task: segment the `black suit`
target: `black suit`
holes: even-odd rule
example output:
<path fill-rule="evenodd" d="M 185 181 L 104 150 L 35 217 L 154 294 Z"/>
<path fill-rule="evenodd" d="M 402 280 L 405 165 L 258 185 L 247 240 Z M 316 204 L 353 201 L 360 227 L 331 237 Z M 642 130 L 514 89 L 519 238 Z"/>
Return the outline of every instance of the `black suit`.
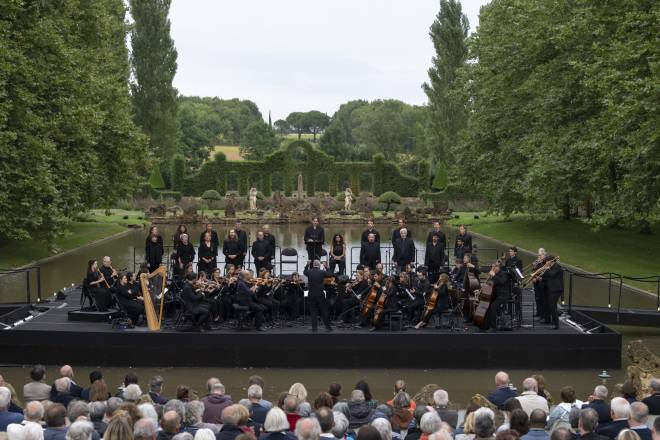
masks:
<path fill-rule="evenodd" d="M 411 239 L 412 239 L 412 233 L 410 229 L 406 226 L 402 226 L 404 227 L 398 227 L 393 230 L 392 233 L 391 241 L 393 245 L 396 241 L 396 240 L 401 238 L 400 230 L 405 228 L 407 231 L 407 237 Z"/>
<path fill-rule="evenodd" d="M 370 234 L 374 234 L 375 236 L 375 242 L 381 243 L 380 242 L 380 234 L 375 228 L 370 230 L 369 229 L 365 229 L 362 233 L 361 238 L 361 243 L 369 242 L 368 241 L 368 235 Z"/>
<path fill-rule="evenodd" d="M 193 319 L 196 326 L 207 325 L 210 317 L 210 312 L 202 303 L 204 298 L 204 294 L 196 290 L 195 289 L 190 281 L 185 281 L 183 291 L 181 297 L 184 304 L 188 311 L 193 315 Z"/>
<path fill-rule="evenodd" d="M 614 440 L 622 430 L 629 428 L 628 419 L 622 420 L 617 420 L 601 425 L 597 426 L 597 433 L 610 439 Z"/>
<path fill-rule="evenodd" d="M 611 416 L 611 410 L 609 404 L 603 400 L 599 399 L 594 399 L 590 403 L 582 405 L 582 409 L 588 408 L 592 408 L 598 413 L 599 419 L 598 424 L 604 424 L 608 423 L 612 421 Z"/>
<path fill-rule="evenodd" d="M 237 299 L 239 304 L 243 306 L 247 306 L 253 314 L 255 318 L 255 327 L 260 328 L 263 322 L 265 308 L 263 305 L 256 303 L 256 296 L 245 281 L 241 279 L 238 281 L 237 288 Z"/>
<path fill-rule="evenodd" d="M 442 231 L 438 231 L 432 230 L 428 233 L 426 242 L 428 243 L 432 242 L 432 238 L 435 234 L 439 237 L 438 241 L 445 249 L 447 246 L 447 242 L 445 233 Z"/>
<path fill-rule="evenodd" d="M 270 270 L 270 260 L 272 253 L 271 244 L 265 239 L 261 240 L 257 239 L 252 246 L 252 251 L 251 251 L 255 266 L 257 275 L 263 268 Z M 264 257 L 263 260 L 259 260 L 259 257 Z"/>
<path fill-rule="evenodd" d="M 468 233 L 467 232 L 463 235 L 460 234 L 456 236 L 455 243 L 455 248 L 458 247 L 457 241 L 460 239 L 463 241 L 464 251 L 466 253 L 472 253 L 472 236 Z"/>
<path fill-rule="evenodd" d="M 330 320 L 327 300 L 324 294 L 324 278 L 332 276 L 331 273 L 319 268 L 309 267 L 308 265 L 303 272 L 308 279 L 307 284 L 309 291 L 309 297 L 310 311 L 312 330 L 316 332 L 318 315 L 320 313 L 324 324 L 326 328 L 330 328 Z"/>
<path fill-rule="evenodd" d="M 564 282 L 563 270 L 559 263 L 555 263 L 541 276 L 545 282 L 547 292 L 546 296 L 547 300 L 546 306 L 550 316 L 551 323 L 555 326 L 559 325 L 558 316 L 557 303 L 559 299 L 563 294 Z"/>
<path fill-rule="evenodd" d="M 507 274 L 501 270 L 491 279 L 493 286 L 493 292 L 494 300 L 491 304 L 488 311 L 489 325 L 491 329 L 496 329 L 496 320 L 499 313 L 500 304 L 501 305 L 505 303 L 510 299 L 510 283 Z"/>
<path fill-rule="evenodd" d="M 236 259 L 236 263 L 239 267 L 244 265 L 244 259 L 246 254 L 248 250 L 248 238 L 247 233 L 243 230 L 235 230 L 238 241 L 240 245 L 240 253 Z"/>
<path fill-rule="evenodd" d="M 399 272 L 405 270 L 405 266 L 410 263 L 415 261 L 415 257 L 416 249 L 413 240 L 409 237 L 404 238 L 406 239 L 398 238 L 394 243 L 394 250 L 392 259 L 396 264 Z"/>
<path fill-rule="evenodd" d="M 439 241 L 434 245 L 432 241 L 427 243 L 426 248 L 424 265 L 428 268 L 429 276 L 430 280 L 434 283 L 437 279 L 437 276 L 440 269 L 444 262 L 444 247 L 440 241 Z"/>
<path fill-rule="evenodd" d="M 381 258 L 380 243 L 376 241 L 372 243 L 366 242 L 361 243 L 360 260 L 360 264 L 367 267 L 371 270 L 375 270 L 377 264 L 381 262 Z"/>
<path fill-rule="evenodd" d="M 306 245 L 308 256 L 308 260 L 313 260 L 320 259 L 321 255 L 322 247 L 324 243 L 324 229 L 320 226 L 313 227 L 313 225 L 307 227 L 304 234 L 304 241 Z"/>

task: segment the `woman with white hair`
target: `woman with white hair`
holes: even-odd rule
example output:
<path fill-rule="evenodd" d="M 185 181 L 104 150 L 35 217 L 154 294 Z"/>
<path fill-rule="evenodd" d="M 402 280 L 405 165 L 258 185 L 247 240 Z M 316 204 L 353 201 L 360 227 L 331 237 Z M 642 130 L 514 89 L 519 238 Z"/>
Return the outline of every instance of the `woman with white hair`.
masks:
<path fill-rule="evenodd" d="M 203 428 L 197 430 L 194 436 L 194 440 L 215 440 L 216 436 L 215 435 L 211 429 Z"/>
<path fill-rule="evenodd" d="M 292 385 L 289 390 L 289 393 L 297 398 L 299 403 L 298 406 L 298 414 L 302 417 L 309 417 L 312 412 L 311 406 L 307 400 L 308 393 L 305 387 L 302 383 L 297 382 Z"/>
<path fill-rule="evenodd" d="M 124 401 L 130 402 L 134 403 L 138 401 L 142 395 L 142 392 L 138 384 L 130 384 L 125 387 L 122 394 Z"/>
<path fill-rule="evenodd" d="M 439 415 L 434 411 L 429 411 L 423 415 L 420 421 L 420 428 L 422 432 L 421 438 L 424 438 L 440 430 L 442 426 L 442 421 Z"/>
<path fill-rule="evenodd" d="M 289 431 L 290 425 L 284 411 L 278 407 L 272 407 L 267 414 L 263 426 L 263 430 L 268 434 L 260 439 L 263 440 L 294 440 L 297 438 Z"/>
<path fill-rule="evenodd" d="M 380 434 L 382 440 L 393 440 L 392 433 L 392 429 L 391 425 L 389 421 L 383 418 L 378 418 L 372 421 L 371 426 L 377 429 Z"/>

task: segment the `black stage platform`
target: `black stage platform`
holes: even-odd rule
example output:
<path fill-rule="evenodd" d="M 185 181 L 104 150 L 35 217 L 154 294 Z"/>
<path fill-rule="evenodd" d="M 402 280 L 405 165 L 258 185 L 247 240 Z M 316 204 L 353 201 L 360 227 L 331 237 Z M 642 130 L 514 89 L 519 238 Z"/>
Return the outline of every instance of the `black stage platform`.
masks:
<path fill-rule="evenodd" d="M 72 364 L 94 366 L 212 366 L 235 367 L 453 368 L 621 368 L 621 336 L 579 311 L 570 316 L 571 325 L 563 320 L 558 331 L 541 324 L 516 330 L 484 333 L 472 326 L 454 331 L 433 328 L 370 332 L 366 329 L 336 329 L 331 333 L 326 333 L 321 326 L 318 333 L 312 333 L 307 325 L 273 328 L 266 332 L 244 331 L 228 328 L 201 333 L 166 330 L 150 333 L 146 327 L 131 329 L 117 329 L 107 322 L 68 321 L 68 313 L 79 309 L 79 289 L 70 292 L 66 300 L 43 304 L 48 310 L 12 328 L 0 331 L 0 364 Z"/>

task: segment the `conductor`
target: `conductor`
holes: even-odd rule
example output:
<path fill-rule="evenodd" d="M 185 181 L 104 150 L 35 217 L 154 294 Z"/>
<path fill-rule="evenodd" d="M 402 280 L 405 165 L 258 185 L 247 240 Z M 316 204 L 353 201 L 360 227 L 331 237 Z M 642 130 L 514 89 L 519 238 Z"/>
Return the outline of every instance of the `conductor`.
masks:
<path fill-rule="evenodd" d="M 316 259 L 312 262 L 310 261 L 304 270 L 304 274 L 308 279 L 307 284 L 309 291 L 309 298 L 312 332 L 316 332 L 318 325 L 318 314 L 320 313 L 327 332 L 331 332 L 332 328 L 330 324 L 329 311 L 329 306 L 324 293 L 324 278 L 332 276 L 331 273 L 322 268 L 319 260 Z"/>

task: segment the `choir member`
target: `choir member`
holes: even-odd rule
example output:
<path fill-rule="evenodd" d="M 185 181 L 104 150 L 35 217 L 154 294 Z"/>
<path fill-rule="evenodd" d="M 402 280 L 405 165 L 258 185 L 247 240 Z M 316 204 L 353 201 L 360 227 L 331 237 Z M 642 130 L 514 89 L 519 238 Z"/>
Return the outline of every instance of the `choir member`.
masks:
<path fill-rule="evenodd" d="M 340 234 L 334 234 L 330 251 L 329 262 L 329 268 L 331 273 L 335 273 L 335 269 L 338 265 L 340 275 L 344 275 L 346 268 L 346 245 L 343 236 Z"/>
<path fill-rule="evenodd" d="M 380 243 L 380 236 L 379 232 L 375 229 L 373 219 L 369 219 L 367 223 L 367 229 L 366 229 L 362 232 L 361 239 L 361 243 L 364 243 L 368 241 L 368 237 L 370 233 L 375 235 L 375 241 L 379 243 Z"/>
<path fill-rule="evenodd" d="M 220 245 L 219 238 L 217 233 L 214 229 L 213 231 L 213 226 L 210 222 L 205 225 L 205 230 L 201 232 L 199 242 L 201 247 L 201 243 L 206 240 L 205 239 L 205 233 L 209 233 L 211 237 L 211 241 L 214 247 L 214 248 L 216 255 Z"/>
<path fill-rule="evenodd" d="M 189 241 L 188 234 L 184 233 L 180 235 L 180 243 L 176 246 L 177 262 L 179 273 L 180 279 L 184 280 L 184 276 L 186 272 L 186 267 L 194 261 L 195 257 L 195 250 L 193 246 Z"/>
<path fill-rule="evenodd" d="M 248 247 L 248 234 L 241 227 L 241 221 L 236 219 L 234 230 L 238 241 L 240 245 L 240 251 L 237 256 L 235 265 L 238 267 L 242 267 L 244 264 L 244 260 L 247 253 Z"/>
<path fill-rule="evenodd" d="M 270 243 L 265 238 L 263 230 L 257 233 L 257 239 L 253 243 L 251 252 L 254 262 L 257 273 L 260 273 L 262 269 L 270 270 L 270 260 L 272 252 Z"/>
<path fill-rule="evenodd" d="M 412 239 L 412 233 L 408 228 L 405 223 L 405 219 L 399 217 L 398 222 L 398 226 L 392 231 L 392 235 L 391 240 L 393 246 L 397 239 L 401 238 L 401 230 L 405 228 L 407 232 L 407 236 L 411 239 Z"/>
<path fill-rule="evenodd" d="M 234 229 L 231 229 L 228 234 L 223 244 L 223 253 L 225 257 L 226 264 L 230 264 L 235 266 L 239 266 L 239 258 L 243 251 L 242 245 L 238 239 L 237 235 Z"/>
<path fill-rule="evenodd" d="M 149 270 L 152 272 L 156 270 L 162 264 L 162 260 L 164 252 L 163 240 L 161 236 L 157 234 L 157 230 L 155 234 L 152 232 L 150 236 L 147 237 L 145 248 L 145 260 L 148 265 Z"/>
<path fill-rule="evenodd" d="M 198 249 L 198 271 L 203 272 L 210 276 L 216 267 L 217 247 L 212 240 L 212 233 L 207 231 L 203 234 L 201 243 Z"/>
<path fill-rule="evenodd" d="M 376 239 L 376 235 L 372 232 L 368 237 L 367 241 L 362 243 L 361 247 L 360 256 L 360 264 L 368 268 L 373 271 L 381 261 L 381 257 L 380 244 Z"/>
<path fill-rule="evenodd" d="M 458 243 L 459 239 L 460 239 L 464 248 L 464 253 L 472 253 L 472 236 L 467 231 L 467 227 L 463 224 L 459 226 L 459 233 L 456 237 L 455 248 L 458 247 Z"/>
<path fill-rule="evenodd" d="M 186 234 L 187 236 L 188 232 L 187 227 L 185 224 L 181 224 L 177 227 L 176 231 L 173 236 L 173 247 L 176 249 L 181 242 L 181 235 Z"/>
<path fill-rule="evenodd" d="M 397 273 L 404 271 L 409 264 L 415 261 L 415 257 L 416 249 L 413 240 L 408 236 L 406 228 L 400 228 L 400 238 L 397 238 L 394 244 L 394 250 L 392 260 L 396 263 Z"/>
<path fill-rule="evenodd" d="M 313 217 L 311 225 L 306 228 L 304 235 L 304 241 L 306 245 L 309 261 L 320 259 L 322 255 L 322 247 L 325 241 L 324 230 L 320 225 L 319 217 Z"/>
<path fill-rule="evenodd" d="M 270 228 L 268 224 L 264 224 L 262 228 L 263 234 L 263 238 L 269 243 L 270 249 L 270 253 L 267 259 L 268 265 L 270 268 L 271 262 L 275 259 L 276 249 L 276 240 L 273 234 L 270 233 Z"/>
<path fill-rule="evenodd" d="M 424 265 L 426 266 L 429 273 L 430 280 L 434 283 L 437 279 L 440 269 L 444 262 L 444 246 L 442 245 L 440 236 L 433 234 L 430 242 L 427 242 L 426 248 Z"/>

